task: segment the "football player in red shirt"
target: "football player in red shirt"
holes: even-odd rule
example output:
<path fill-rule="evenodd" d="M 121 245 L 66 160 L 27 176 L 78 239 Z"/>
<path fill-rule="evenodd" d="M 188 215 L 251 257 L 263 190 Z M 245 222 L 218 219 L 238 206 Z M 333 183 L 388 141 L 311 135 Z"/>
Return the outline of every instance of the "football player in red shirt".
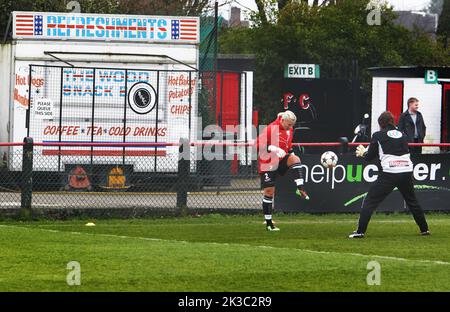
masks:
<path fill-rule="evenodd" d="M 275 227 L 272 220 L 272 210 L 273 198 L 275 190 L 275 182 L 278 175 L 283 175 L 289 170 L 293 170 L 297 187 L 296 194 L 304 199 L 310 200 L 304 189 L 304 178 L 300 158 L 292 152 L 293 127 L 296 121 L 296 117 L 294 113 L 290 111 L 279 113 L 277 119 L 266 127 L 257 139 L 258 149 L 258 170 L 261 176 L 261 186 L 263 190 L 263 210 L 268 231 L 279 231 L 279 228 Z"/>

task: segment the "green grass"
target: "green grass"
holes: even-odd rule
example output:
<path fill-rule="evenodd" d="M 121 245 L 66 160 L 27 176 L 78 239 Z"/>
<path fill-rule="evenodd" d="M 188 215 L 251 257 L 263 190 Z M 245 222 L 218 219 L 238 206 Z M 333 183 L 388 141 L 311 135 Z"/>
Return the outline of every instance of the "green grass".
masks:
<path fill-rule="evenodd" d="M 450 215 L 428 215 L 432 236 L 422 237 L 418 235 L 418 230 L 410 215 L 375 215 L 370 223 L 367 237 L 362 240 L 350 240 L 345 237 L 355 228 L 358 215 L 281 215 L 276 217 L 277 224 L 281 229 L 279 233 L 266 232 L 260 216 L 227 216 L 211 215 L 194 218 L 145 219 L 123 220 L 96 220 L 96 227 L 85 227 L 85 223 L 93 220 L 16 222 L 0 222 L 0 291 L 450 291 Z M 65 266 L 73 260 L 81 264 L 81 286 L 68 286 L 65 279 L 69 271 Z M 374 260 L 381 264 L 381 286 L 368 286 L 366 280 L 368 272 L 367 263 Z"/>

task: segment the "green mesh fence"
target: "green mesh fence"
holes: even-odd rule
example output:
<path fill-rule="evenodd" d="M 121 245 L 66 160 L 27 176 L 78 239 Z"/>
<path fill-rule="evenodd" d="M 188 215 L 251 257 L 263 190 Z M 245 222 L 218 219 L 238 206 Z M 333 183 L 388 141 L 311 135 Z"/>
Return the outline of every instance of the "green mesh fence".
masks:
<path fill-rule="evenodd" d="M 206 71 L 213 71 L 215 62 L 217 47 L 216 48 L 215 32 L 216 32 L 214 16 L 201 16 L 200 39 L 200 53 L 199 58 L 200 60 L 199 69 L 201 72 Z M 223 18 L 219 16 L 218 21 L 217 29 L 220 30 Z"/>
<path fill-rule="evenodd" d="M 216 29 L 214 16 L 202 16 L 201 19 L 200 35 L 199 68 L 200 73 L 199 74 L 202 82 L 199 94 L 199 113 L 202 118 L 203 124 L 204 125 L 214 124 L 216 122 L 215 113 L 215 101 L 217 92 L 216 87 L 216 69 L 217 47 L 216 32 L 221 29 L 221 25 L 223 20 L 221 16 L 218 19 L 218 24 Z"/>

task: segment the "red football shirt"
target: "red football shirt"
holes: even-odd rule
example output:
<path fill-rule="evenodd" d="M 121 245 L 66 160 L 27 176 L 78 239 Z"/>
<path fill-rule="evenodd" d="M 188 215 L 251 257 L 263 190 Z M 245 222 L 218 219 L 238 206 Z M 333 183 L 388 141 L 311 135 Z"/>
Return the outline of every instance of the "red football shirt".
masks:
<path fill-rule="evenodd" d="M 273 152 L 268 152 L 267 147 L 270 145 L 276 146 L 282 149 L 287 153 L 291 150 L 292 146 L 293 134 L 293 128 L 286 130 L 281 124 L 281 117 L 278 117 L 275 121 L 268 125 L 264 130 L 258 137 L 257 141 L 258 151 L 258 172 L 274 171 L 278 168 L 278 164 L 281 159 Z"/>

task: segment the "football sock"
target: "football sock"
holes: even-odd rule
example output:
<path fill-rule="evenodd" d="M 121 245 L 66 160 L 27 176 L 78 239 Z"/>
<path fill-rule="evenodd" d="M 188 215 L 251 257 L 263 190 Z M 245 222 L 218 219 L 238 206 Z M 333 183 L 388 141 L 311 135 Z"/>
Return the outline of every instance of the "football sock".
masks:
<path fill-rule="evenodd" d="M 298 164 L 294 164 L 289 167 L 289 170 L 292 170 L 294 174 L 294 180 L 299 190 L 302 190 L 304 185 L 304 176 L 303 172 L 304 168 L 302 167 L 300 163 L 296 163 Z"/>
<path fill-rule="evenodd" d="M 263 202 L 262 207 L 263 205 L 263 211 L 267 226 L 273 226 L 272 219 L 272 209 L 273 197 L 265 196 L 263 198 Z"/>

